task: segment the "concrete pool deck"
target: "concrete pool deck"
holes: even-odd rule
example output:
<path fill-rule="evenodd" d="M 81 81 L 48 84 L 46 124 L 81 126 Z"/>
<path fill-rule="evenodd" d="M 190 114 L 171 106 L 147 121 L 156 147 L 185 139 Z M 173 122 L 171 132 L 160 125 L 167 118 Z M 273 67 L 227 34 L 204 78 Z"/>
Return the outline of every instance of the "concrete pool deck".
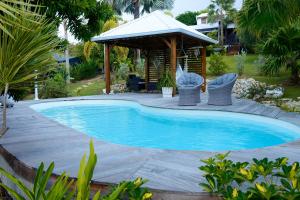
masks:
<path fill-rule="evenodd" d="M 210 106 L 206 104 L 206 94 L 202 95 L 202 102 L 196 106 L 181 107 L 177 106 L 178 97 L 170 99 L 164 99 L 158 94 L 143 94 L 125 93 L 127 94 L 106 95 L 66 98 L 35 101 L 25 101 L 16 103 L 15 107 L 8 110 L 8 125 L 10 128 L 6 134 L 0 139 L 1 148 L 0 153 L 5 157 L 7 162 L 14 168 L 19 169 L 16 165 L 17 161 L 25 166 L 30 167 L 37 168 L 42 160 L 46 165 L 53 161 L 55 162 L 55 167 L 54 171 L 57 175 L 67 170 L 71 177 L 76 177 L 80 160 L 84 153 L 88 153 L 90 137 L 78 131 L 60 124 L 32 110 L 29 106 L 34 104 L 54 101 L 85 100 L 92 100 L 113 99 L 134 101 L 146 106 L 174 109 L 214 110 L 253 114 L 274 118 L 292 123 L 300 127 L 300 115 L 295 113 L 287 113 L 275 107 L 263 105 L 250 100 L 242 99 L 234 99 L 232 106 Z M 198 184 L 203 180 L 201 173 L 198 168 L 201 164 L 200 159 L 205 159 L 216 154 L 216 152 L 198 151 L 182 151 L 140 148 L 126 146 L 113 144 L 94 139 L 95 150 L 99 159 L 92 179 L 100 184 L 113 183 L 117 183 L 123 180 L 132 179 L 138 177 L 142 177 L 150 181 L 144 186 L 154 189 L 165 191 L 172 191 L 189 194 L 200 194 L 201 190 Z M 277 146 L 251 150 L 232 151 L 230 158 L 237 161 L 249 161 L 254 157 L 258 158 L 269 157 L 267 158 L 288 157 L 290 161 L 300 161 L 300 140 Z"/>

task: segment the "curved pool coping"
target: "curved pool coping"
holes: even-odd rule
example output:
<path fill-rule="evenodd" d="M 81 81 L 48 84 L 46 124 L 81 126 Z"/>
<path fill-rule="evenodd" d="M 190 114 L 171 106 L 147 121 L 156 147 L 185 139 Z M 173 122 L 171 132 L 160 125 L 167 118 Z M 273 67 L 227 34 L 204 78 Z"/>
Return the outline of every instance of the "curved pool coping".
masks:
<path fill-rule="evenodd" d="M 67 106 L 97 106 L 101 105 L 106 106 L 119 106 L 119 105 L 132 108 L 140 112 L 144 115 L 151 115 L 152 117 L 159 116 L 164 116 L 168 118 L 175 117 L 184 117 L 197 118 L 197 113 L 203 117 L 211 117 L 212 114 L 215 117 L 223 117 L 227 114 L 231 119 L 238 119 L 240 118 L 244 120 L 247 118 L 251 118 L 249 123 L 260 123 L 263 121 L 266 125 L 270 126 L 275 125 L 279 128 L 285 128 L 289 131 L 294 132 L 294 134 L 290 135 L 286 132 L 286 136 L 294 137 L 297 131 L 297 138 L 293 140 L 276 145 L 270 145 L 265 147 L 278 146 L 299 140 L 300 140 L 300 127 L 285 121 L 259 115 L 224 111 L 206 110 L 205 111 L 201 110 L 174 109 L 168 108 L 148 106 L 131 100 L 112 100 L 108 99 L 104 100 L 88 100 L 66 101 L 60 101 L 43 103 L 39 103 L 28 106 L 37 112 L 41 113 L 45 116 L 52 119 L 43 113 L 43 110 L 54 109 L 59 109 L 60 107 Z M 174 151 L 198 151 L 207 152 L 211 151 L 215 152 L 244 150 L 257 149 L 266 148 L 264 147 L 250 148 L 246 149 L 230 150 L 208 150 L 188 149 L 184 150 L 180 149 L 171 149 L 155 147 L 151 147 L 137 146 L 120 143 L 116 143 L 108 141 L 104 139 L 85 133 L 88 136 L 104 142 L 116 144 L 122 146 L 129 146 L 134 148 L 157 149 L 167 150 Z M 57 121 L 53 117 L 52 120 Z M 80 130 L 76 129 L 80 132 Z"/>
<path fill-rule="evenodd" d="M 249 100 L 234 100 L 234 105 L 225 107 L 208 106 L 204 102 L 195 107 L 181 107 L 177 106 L 177 99 L 162 99 L 159 95 L 151 94 L 122 94 L 124 95 L 82 97 L 78 98 L 69 98 L 35 101 L 20 102 L 9 112 L 8 121 L 10 128 L 4 137 L 0 139 L 1 148 L 0 153 L 17 171 L 24 167 L 35 169 L 42 160 L 47 164 L 55 160 L 56 166 L 54 173 L 59 174 L 63 171 L 68 171 L 71 177 L 76 177 L 78 165 L 80 159 L 84 152 L 88 152 L 89 137 L 77 131 L 56 122 L 43 116 L 39 113 L 33 110 L 28 106 L 38 103 L 58 101 L 83 100 L 126 100 L 136 102 L 144 106 L 148 106 L 157 108 L 178 109 L 207 110 L 235 112 L 259 115 L 282 120 L 291 123 L 300 127 L 300 114 L 288 113 L 274 107 L 268 107 Z M 108 143 L 94 139 L 95 149 L 100 158 L 93 177 L 94 185 L 108 186 L 109 182 L 113 184 L 125 179 L 132 179 L 139 176 L 149 179 L 149 182 L 145 185 L 161 195 L 173 193 L 183 195 L 195 196 L 207 196 L 207 194 L 202 192 L 197 184 L 203 180 L 200 172 L 198 168 L 201 164 L 199 160 L 212 156 L 216 152 L 202 151 L 165 150 L 133 147 Z M 300 140 L 276 146 L 247 150 L 232 151 L 230 158 L 234 160 L 243 161 L 248 161 L 254 157 L 261 158 L 265 157 L 274 158 L 286 156 L 292 161 L 300 161 Z M 33 119 L 36 123 L 31 123 Z"/>

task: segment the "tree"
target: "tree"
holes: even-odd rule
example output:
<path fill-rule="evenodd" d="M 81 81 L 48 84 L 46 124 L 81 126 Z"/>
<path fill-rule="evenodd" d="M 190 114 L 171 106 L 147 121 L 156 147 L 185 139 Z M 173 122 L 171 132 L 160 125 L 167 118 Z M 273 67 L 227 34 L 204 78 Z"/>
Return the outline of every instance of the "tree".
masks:
<path fill-rule="evenodd" d="M 283 1 L 281 0 L 271 0 L 267 1 L 259 0 L 245 0 L 241 9 L 238 13 L 236 21 L 239 37 L 243 37 L 245 33 L 247 38 L 252 38 L 250 42 L 254 42 L 265 41 L 268 37 L 269 33 L 273 30 L 278 28 L 292 20 L 299 14 L 299 7 L 300 1 L 296 0 Z"/>
<path fill-rule="evenodd" d="M 300 1 L 296 0 L 283 1 L 281 0 L 271 0 L 267 1 L 261 0 L 245 0 L 242 9 L 239 11 L 237 19 L 238 31 L 239 36 L 245 33 L 249 36 L 255 39 L 255 43 L 258 51 L 267 57 L 267 61 L 264 67 L 264 71 L 269 74 L 277 73 L 282 67 L 288 67 L 291 71 L 291 83 L 295 84 L 299 83 L 299 76 L 300 46 L 299 44 L 300 40 Z"/>
<path fill-rule="evenodd" d="M 224 27 L 226 24 L 227 23 L 233 19 L 233 16 L 236 11 L 233 7 L 235 0 L 211 0 L 211 4 L 208 7 L 208 22 L 212 23 L 217 22 L 218 22 L 220 27 L 219 28 L 220 33 L 219 34 L 219 44 L 223 46 L 224 44 Z"/>
<path fill-rule="evenodd" d="M 197 21 L 196 17 L 201 14 L 204 13 L 208 13 L 208 11 L 206 8 L 205 10 L 199 11 L 194 12 L 190 11 L 185 12 L 177 16 L 176 19 L 177 20 L 187 25 L 196 25 L 197 23 Z"/>
<path fill-rule="evenodd" d="M 141 13 L 145 13 L 145 12 L 149 13 L 154 10 L 164 10 L 168 9 L 169 10 L 173 7 L 174 1 L 175 0 L 106 0 L 106 2 L 110 3 L 117 12 L 119 15 L 123 12 L 130 13 L 134 15 L 134 19 L 135 19 L 139 18 Z M 135 54 L 135 64 L 137 65 L 140 59 L 140 51 L 136 49 Z"/>
<path fill-rule="evenodd" d="M 12 26 L 16 26 L 19 25 L 16 15 L 21 13 L 24 11 L 19 7 L 15 7 L 11 6 L 11 4 L 22 5 L 29 5 L 29 3 L 21 1 L 13 0 L 4 0 L 0 1 L 0 13 L 5 13 L 5 16 L 4 14 L 0 14 L 0 29 L 10 36 L 11 38 L 12 36 L 9 31 L 4 25 Z M 6 16 L 7 15 L 8 15 L 14 19 L 14 20 L 7 19 Z M 27 14 L 29 14 L 28 12 Z"/>
<path fill-rule="evenodd" d="M 7 24 L 3 24 L 4 28 L 9 31 L 8 35 L 6 31 L 0 30 L 0 87 L 1 93 L 4 93 L 4 99 L 2 125 L 0 133 L 2 135 L 6 132 L 7 128 L 6 119 L 6 101 L 8 90 L 22 83 L 32 80 L 37 74 L 36 69 L 40 73 L 49 69 L 52 65 L 56 63 L 52 58 L 52 50 L 56 47 L 59 42 L 57 38 L 55 25 L 51 23 L 43 16 L 38 14 L 39 10 L 28 5 L 12 4 L 10 5 L 14 8 L 20 8 L 25 12 L 13 16 L 5 14 L 3 17 L 9 21 L 14 22 L 18 22 L 19 26 L 15 26 L 13 27 Z M 34 15 L 30 12 L 34 10 Z"/>
<path fill-rule="evenodd" d="M 149 13 L 153 11 L 154 10 L 169 10 L 173 7 L 174 1 L 175 0 L 105 0 L 109 3 L 110 3 L 117 12 L 119 15 L 123 12 L 129 13 L 134 15 L 134 19 L 135 19 L 139 18 L 141 13 L 145 13 L 145 12 Z"/>
<path fill-rule="evenodd" d="M 186 12 L 181 14 L 176 17 L 176 21 L 177 20 L 187 25 L 195 25 L 197 24 L 197 20 L 196 18 L 199 14 L 199 12 L 196 12 L 188 11 Z"/>
<path fill-rule="evenodd" d="M 36 4 L 41 4 L 44 8 L 47 18 L 51 20 L 56 21 L 57 25 L 63 23 L 64 27 L 65 37 L 66 41 L 68 38 L 68 30 L 70 30 L 77 40 L 81 40 L 88 41 L 93 36 L 101 32 L 101 28 L 105 22 L 107 20 L 114 15 L 112 8 L 107 3 L 103 1 L 91 0 L 65 0 L 61 1 L 55 0 L 36 0 Z M 70 82 L 69 57 L 69 50 L 68 45 L 65 50 L 66 64 L 67 82 Z"/>

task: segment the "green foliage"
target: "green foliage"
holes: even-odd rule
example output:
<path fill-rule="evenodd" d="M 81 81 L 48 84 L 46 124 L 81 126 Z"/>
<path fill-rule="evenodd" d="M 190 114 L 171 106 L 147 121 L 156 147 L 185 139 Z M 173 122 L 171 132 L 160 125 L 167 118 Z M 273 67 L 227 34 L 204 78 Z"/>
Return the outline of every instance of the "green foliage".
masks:
<path fill-rule="evenodd" d="M 67 20 L 67 26 L 74 35 L 76 39 L 87 41 L 93 36 L 100 33 L 102 27 L 105 21 L 111 18 L 114 14 L 113 10 L 107 3 L 103 1 L 91 0 L 65 0 L 61 1 L 53 0 L 34 0 L 33 3 L 42 5 L 46 14 L 47 18 L 51 21 L 56 21 L 58 26 L 63 20 Z"/>
<path fill-rule="evenodd" d="M 258 51 L 264 55 L 267 59 L 263 71 L 268 74 L 277 74 L 282 67 L 288 67 L 291 71 L 291 82 L 295 84 L 300 83 L 299 72 L 300 48 L 299 44 L 300 36 L 300 18 L 299 14 L 300 10 L 300 1 L 296 0 L 285 1 L 279 0 L 271 0 L 267 1 L 261 0 L 246 0 L 243 5 L 242 9 L 240 10 L 237 18 L 238 28 L 238 33 L 240 38 L 246 38 L 246 42 L 255 44 Z"/>
<path fill-rule="evenodd" d="M 41 98 L 47 99 L 48 98 L 55 98 L 66 97 L 68 96 L 68 92 L 66 83 L 65 78 L 64 78 L 62 73 L 57 73 L 53 76 L 55 77 L 50 77 L 45 80 L 41 88 L 40 87 L 40 92 Z"/>
<path fill-rule="evenodd" d="M 298 16 L 300 3 L 298 0 L 291 0 L 287 1 L 277 0 L 271 0 L 267 1 L 263 0 L 245 0 L 241 9 L 238 13 L 237 17 L 237 21 L 239 37 L 246 33 L 250 37 L 257 41 L 264 41 L 268 38 L 268 34 L 274 30 L 285 25 Z"/>
<path fill-rule="evenodd" d="M 299 163 L 295 162 L 291 164 L 288 164 L 288 158 L 279 158 L 273 161 L 266 158 L 259 160 L 254 158 L 251 163 L 245 162 L 234 162 L 231 160 L 227 159 L 229 153 L 224 154 L 218 154 L 214 157 L 201 161 L 206 164 L 202 166 L 199 169 L 204 172 L 204 177 L 206 181 L 199 184 L 205 191 L 219 195 L 228 200 L 248 200 L 260 199 L 264 200 L 277 199 L 298 199 L 300 196 L 300 175 Z"/>
<path fill-rule="evenodd" d="M 214 75 L 220 75 L 224 73 L 225 73 L 228 68 L 228 67 L 224 61 L 223 60 L 223 56 L 219 53 L 215 53 L 211 55 L 209 61 L 208 60 L 209 67 L 210 68 L 208 68 L 210 72 Z"/>
<path fill-rule="evenodd" d="M 291 82 L 296 83 L 294 84 L 300 83 L 299 73 L 300 69 L 300 63 L 299 65 L 300 59 L 300 15 L 297 20 L 287 24 L 287 25 L 279 28 L 275 30 L 269 34 L 269 38 L 260 46 L 263 53 L 268 55 L 267 63 L 262 70 L 267 74 L 277 74 L 282 66 L 286 67 L 291 70 Z M 300 5 L 299 10 L 300 12 Z"/>
<path fill-rule="evenodd" d="M 90 185 L 97 160 L 97 156 L 94 151 L 93 141 L 90 141 L 90 152 L 88 160 L 85 154 L 80 163 L 80 167 L 78 173 L 78 178 L 75 185 L 73 180 L 69 181 L 68 177 L 65 172 L 59 176 L 51 187 L 47 189 L 47 184 L 49 183 L 54 167 L 54 163 L 52 162 L 44 173 L 44 165 L 42 162 L 38 168 L 33 187 L 28 187 L 14 176 L 9 173 L 0 167 L 0 174 L 10 180 L 22 193 L 19 192 L 0 182 L 0 186 L 7 190 L 11 196 L 18 200 L 74 200 L 72 199 L 81 200 L 90 200 Z M 124 199 L 137 200 L 148 200 L 152 198 L 152 194 L 145 188 L 140 188 L 146 181 L 141 178 L 138 178 L 134 181 L 124 181 L 116 186 L 105 196 L 101 197 L 99 190 L 92 198 L 94 200 L 120 200 Z"/>
<path fill-rule="evenodd" d="M 71 67 L 71 77 L 76 81 L 82 80 L 95 77 L 98 73 L 98 69 L 99 69 L 97 64 L 94 60 L 90 59 L 89 61 L 83 62 L 79 64 L 75 64 L 77 65 Z"/>
<path fill-rule="evenodd" d="M 113 7 L 116 12 L 121 15 L 124 12 L 128 13 L 133 14 L 136 16 L 140 16 L 140 13 L 145 13 L 145 12 L 149 13 L 155 10 L 170 10 L 173 8 L 174 0 L 150 0 L 152 1 L 146 0 L 106 0 L 106 2 L 109 2 Z"/>
<path fill-rule="evenodd" d="M 245 73 L 244 72 L 245 65 L 247 53 L 244 51 L 242 51 L 241 54 L 235 55 L 236 65 L 237 71 L 240 77 L 241 76 Z"/>
<path fill-rule="evenodd" d="M 191 25 L 195 25 L 197 24 L 197 20 L 196 18 L 200 13 L 201 12 L 196 12 L 188 11 L 186 12 L 185 12 L 177 16 L 176 19 L 177 20 L 185 24 L 190 26 Z"/>
<path fill-rule="evenodd" d="M 176 85 L 175 79 L 174 78 L 170 70 L 168 68 L 163 74 L 163 75 L 159 80 L 158 86 L 159 88 L 166 87 L 175 87 Z"/>
<path fill-rule="evenodd" d="M 137 75 L 141 78 L 145 78 L 145 59 L 139 59 L 136 66 L 136 71 Z"/>
<path fill-rule="evenodd" d="M 208 33 L 207 36 L 213 39 L 217 40 L 218 38 L 218 31 L 212 31 Z"/>
<path fill-rule="evenodd" d="M 259 55 L 257 59 L 254 61 L 254 65 L 258 74 L 260 75 L 264 74 L 263 69 L 264 65 L 265 67 L 266 62 L 266 58 L 264 56 L 260 55 Z"/>
<path fill-rule="evenodd" d="M 0 135 L 4 134 L 7 130 L 6 119 L 6 97 L 9 89 L 13 89 L 32 80 L 39 73 L 43 73 L 49 70 L 55 63 L 54 59 L 52 59 L 52 50 L 57 47 L 59 42 L 57 39 L 57 33 L 53 24 L 46 20 L 44 16 L 40 15 L 40 8 L 35 7 L 22 0 L 15 3 L 17 1 L 9 1 L 12 3 L 5 4 L 0 3 L 1 8 L 0 27 L 0 93 L 4 93 L 4 108 L 2 114 L 2 126 L 0 131 Z M 23 10 L 20 12 L 16 12 L 12 14 L 13 10 Z M 7 7 L 3 9 L 4 4 Z M 10 12 L 3 12 L 6 10 Z M 1 19 L 5 19 L 2 22 Z M 16 26 L 11 26 L 13 24 Z"/>
<path fill-rule="evenodd" d="M 236 15 L 236 9 L 233 8 L 235 0 L 211 0 L 211 2 L 209 6 L 208 7 L 208 22 L 213 23 L 220 21 L 220 32 L 221 32 L 219 40 L 219 44 L 223 46 L 224 40 L 224 27 L 225 25 L 233 20 L 235 15 Z"/>
<path fill-rule="evenodd" d="M 129 72 L 129 68 L 128 63 L 124 62 L 125 63 L 120 63 L 120 66 L 117 71 L 116 76 L 117 80 L 127 80 Z"/>

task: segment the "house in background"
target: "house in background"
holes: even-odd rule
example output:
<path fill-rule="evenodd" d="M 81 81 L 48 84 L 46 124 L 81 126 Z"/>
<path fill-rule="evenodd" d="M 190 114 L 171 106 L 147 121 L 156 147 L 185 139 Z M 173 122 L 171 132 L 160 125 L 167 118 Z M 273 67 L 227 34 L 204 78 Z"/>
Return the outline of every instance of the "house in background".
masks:
<path fill-rule="evenodd" d="M 230 54 L 235 54 L 239 52 L 240 50 L 240 45 L 239 40 L 236 33 L 236 27 L 234 23 L 228 23 L 224 28 L 224 44 L 227 49 L 227 53 Z M 200 32 L 207 35 L 207 34 L 212 32 L 216 32 L 219 38 L 220 32 L 219 27 L 219 22 L 211 23 L 208 22 L 208 13 L 202 13 L 196 17 L 197 19 L 197 25 L 191 26 L 191 27 Z"/>

